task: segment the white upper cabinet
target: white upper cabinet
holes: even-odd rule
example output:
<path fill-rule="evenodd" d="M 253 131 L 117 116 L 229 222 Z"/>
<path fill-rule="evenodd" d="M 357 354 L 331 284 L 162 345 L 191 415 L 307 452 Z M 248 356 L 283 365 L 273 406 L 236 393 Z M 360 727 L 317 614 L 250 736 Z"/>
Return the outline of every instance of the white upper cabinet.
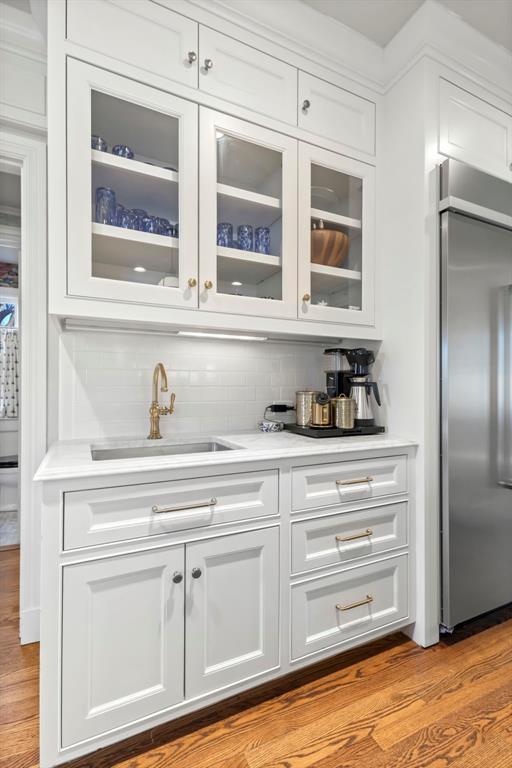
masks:
<path fill-rule="evenodd" d="M 89 561 L 67 566 L 63 570 L 62 745 L 68 746 L 143 717 L 182 701 L 184 697 L 184 549 L 180 546 Z"/>
<path fill-rule="evenodd" d="M 269 528 L 186 544 L 187 581 L 186 628 L 186 698 L 192 698 L 243 680 L 279 665 L 279 528 Z"/>
<path fill-rule="evenodd" d="M 192 87 L 197 87 L 198 67 L 197 62 L 198 40 L 198 23 L 147 0 L 71 0 L 67 0 L 67 15 L 66 26 L 67 38 L 73 42 L 154 74 L 180 82 Z"/>
<path fill-rule="evenodd" d="M 375 169 L 371 166 L 302 142 L 299 146 L 299 225 L 298 314 L 301 319 L 353 324 L 370 325 L 374 323 L 375 216 Z"/>
<path fill-rule="evenodd" d="M 297 233 L 297 143 L 294 139 L 217 112 L 200 108 L 200 162 L 201 174 L 200 197 L 201 224 L 200 230 L 200 309 L 265 316 L 296 317 Z"/>
<path fill-rule="evenodd" d="M 199 78 L 199 86 L 202 91 L 232 103 L 241 105 L 256 112 L 296 125 L 297 69 L 269 55 L 209 28 L 201 26 L 199 36 L 200 43 Z"/>
<path fill-rule="evenodd" d="M 439 149 L 440 153 L 467 163 L 488 173 L 512 181 L 512 115 L 502 111 L 479 98 L 441 78 L 440 83 L 440 118 Z"/>
<path fill-rule="evenodd" d="M 69 60 L 67 105 L 68 121 L 67 149 L 68 239 L 68 293 L 72 295 L 138 303 L 197 307 L 197 105 L 75 60 Z M 112 153 L 115 146 L 121 147 L 121 155 Z M 96 137 L 91 148 L 91 135 Z"/>
<path fill-rule="evenodd" d="M 298 127 L 345 146 L 348 154 L 357 153 L 375 156 L 375 136 L 376 130 L 375 104 L 372 102 L 306 73 L 299 71 L 298 92 L 299 100 Z"/>

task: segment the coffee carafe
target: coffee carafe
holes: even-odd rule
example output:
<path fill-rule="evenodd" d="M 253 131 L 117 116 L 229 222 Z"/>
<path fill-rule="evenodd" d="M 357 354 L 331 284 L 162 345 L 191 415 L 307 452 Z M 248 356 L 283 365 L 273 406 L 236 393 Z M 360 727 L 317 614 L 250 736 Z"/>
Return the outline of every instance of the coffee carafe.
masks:
<path fill-rule="evenodd" d="M 350 349 L 345 350 L 345 354 L 352 370 L 352 374 L 349 376 L 350 386 L 350 397 L 356 402 L 355 426 L 373 426 L 375 423 L 375 419 L 372 406 L 372 391 L 376 402 L 381 407 L 381 400 L 377 382 L 371 381 L 369 368 L 375 359 L 374 353 L 370 350 L 363 348 Z"/>

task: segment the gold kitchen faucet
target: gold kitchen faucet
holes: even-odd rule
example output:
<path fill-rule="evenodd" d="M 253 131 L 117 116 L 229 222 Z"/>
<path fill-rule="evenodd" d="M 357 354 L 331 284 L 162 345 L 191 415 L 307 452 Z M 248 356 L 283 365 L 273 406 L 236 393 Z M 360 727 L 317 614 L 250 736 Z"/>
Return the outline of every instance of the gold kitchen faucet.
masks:
<path fill-rule="evenodd" d="M 163 438 L 160 432 L 160 416 L 167 415 L 172 415 L 174 411 L 175 393 L 171 393 L 169 407 L 159 405 L 159 380 L 160 382 L 160 392 L 168 392 L 168 381 L 166 371 L 163 364 L 160 362 L 156 364 L 153 374 L 152 393 L 152 401 L 149 409 L 150 421 L 150 432 L 148 436 L 150 440 Z"/>

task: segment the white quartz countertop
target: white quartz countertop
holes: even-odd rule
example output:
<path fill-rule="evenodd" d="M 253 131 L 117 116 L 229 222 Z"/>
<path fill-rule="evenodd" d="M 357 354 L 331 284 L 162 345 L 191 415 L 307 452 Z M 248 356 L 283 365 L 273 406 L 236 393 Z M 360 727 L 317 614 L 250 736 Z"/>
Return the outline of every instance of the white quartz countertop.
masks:
<path fill-rule="evenodd" d="M 256 430 L 249 432 L 212 435 L 177 436 L 164 438 L 160 442 L 137 439 L 60 441 L 53 444 L 43 460 L 35 476 L 35 481 L 44 481 L 129 474 L 169 469 L 217 466 L 239 463 L 285 459 L 299 457 L 331 455 L 384 449 L 391 450 L 414 446 L 414 442 L 385 434 L 336 438 L 315 439 L 287 432 L 273 433 L 262 433 Z M 148 446 L 195 442 L 207 440 L 214 441 L 233 446 L 234 450 L 189 454 L 148 456 L 110 460 L 93 461 L 90 448 L 108 448 Z"/>

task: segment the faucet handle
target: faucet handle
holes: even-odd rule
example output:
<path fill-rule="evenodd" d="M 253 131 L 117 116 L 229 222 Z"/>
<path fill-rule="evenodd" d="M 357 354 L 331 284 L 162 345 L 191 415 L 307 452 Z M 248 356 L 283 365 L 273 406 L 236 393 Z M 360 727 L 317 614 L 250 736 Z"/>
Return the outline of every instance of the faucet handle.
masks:
<path fill-rule="evenodd" d="M 170 416 L 171 415 L 172 415 L 174 411 L 174 405 L 176 397 L 175 393 L 173 392 L 170 397 L 170 404 L 168 412 Z"/>

